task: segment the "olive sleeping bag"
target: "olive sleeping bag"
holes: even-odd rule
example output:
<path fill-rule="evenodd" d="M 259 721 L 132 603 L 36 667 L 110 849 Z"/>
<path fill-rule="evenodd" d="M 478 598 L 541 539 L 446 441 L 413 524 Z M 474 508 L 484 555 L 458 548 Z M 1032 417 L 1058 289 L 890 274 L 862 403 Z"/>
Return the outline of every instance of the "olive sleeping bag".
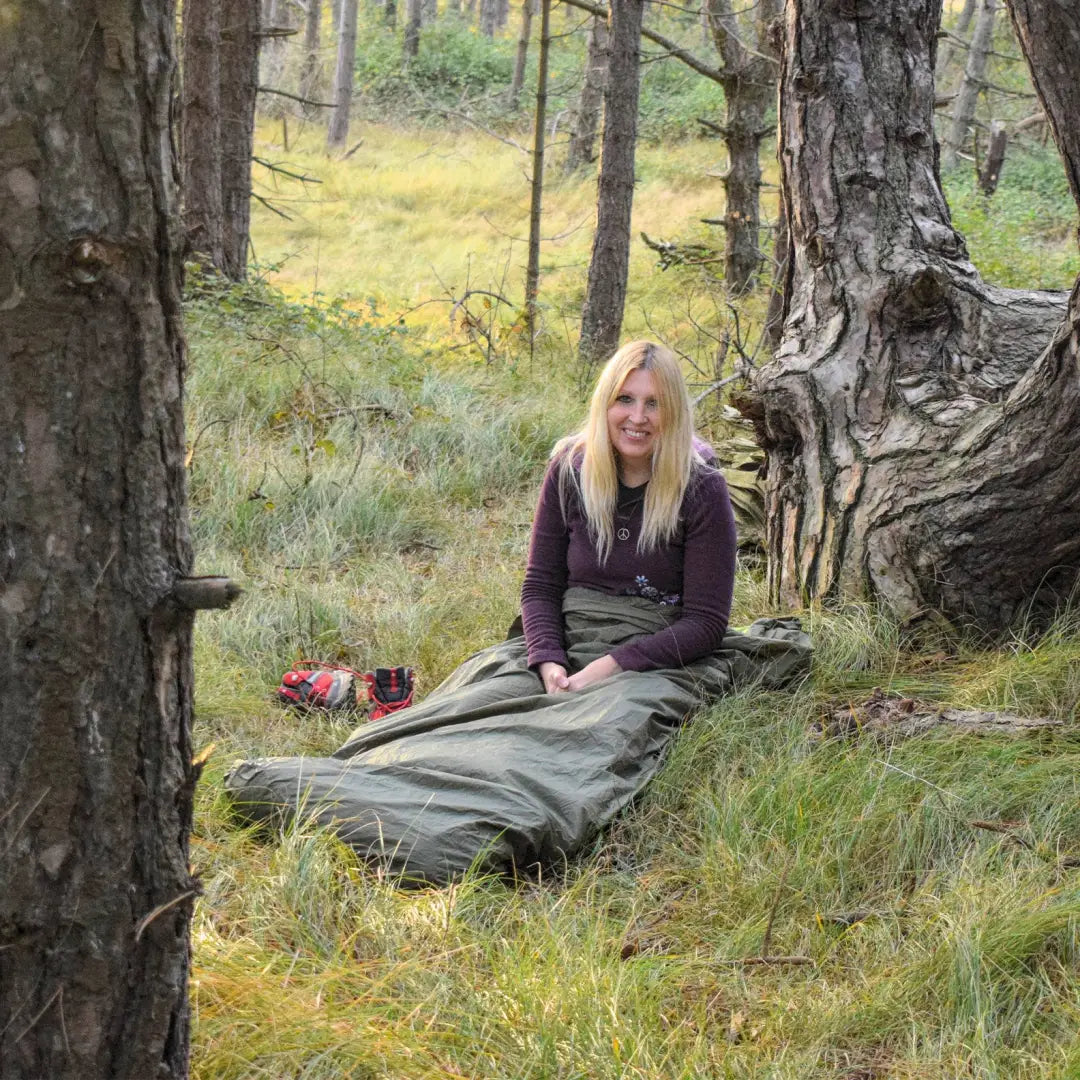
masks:
<path fill-rule="evenodd" d="M 683 668 L 620 673 L 575 693 L 546 694 L 538 674 L 528 668 L 524 638 L 513 638 L 475 654 L 420 703 L 378 721 L 362 724 L 332 756 L 259 759 L 240 763 L 226 776 L 226 788 L 239 815 L 248 821 L 282 823 L 298 813 L 332 828 L 363 857 L 379 860 L 404 883 L 444 883 L 471 868 L 505 871 L 558 863 L 573 855 L 641 791 L 659 769 L 666 748 L 677 727 L 708 699 L 751 684 L 777 687 L 808 668 L 810 643 L 795 619 L 764 619 L 742 632 L 728 630 L 720 650 Z M 677 611 L 643 598 L 572 588 L 565 595 L 563 609 L 567 652 L 574 672 L 631 637 L 658 632 L 677 618 Z"/>

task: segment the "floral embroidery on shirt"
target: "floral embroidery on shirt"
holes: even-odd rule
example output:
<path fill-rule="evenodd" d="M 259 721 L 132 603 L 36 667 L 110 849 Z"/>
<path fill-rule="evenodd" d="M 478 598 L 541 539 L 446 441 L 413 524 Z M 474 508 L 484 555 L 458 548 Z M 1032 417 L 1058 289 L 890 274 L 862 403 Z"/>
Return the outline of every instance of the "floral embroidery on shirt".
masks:
<path fill-rule="evenodd" d="M 661 605 L 673 606 L 681 604 L 681 595 L 674 593 L 663 593 L 650 584 L 648 578 L 642 575 L 637 575 L 633 585 L 623 589 L 622 595 L 634 595 L 649 599 Z"/>

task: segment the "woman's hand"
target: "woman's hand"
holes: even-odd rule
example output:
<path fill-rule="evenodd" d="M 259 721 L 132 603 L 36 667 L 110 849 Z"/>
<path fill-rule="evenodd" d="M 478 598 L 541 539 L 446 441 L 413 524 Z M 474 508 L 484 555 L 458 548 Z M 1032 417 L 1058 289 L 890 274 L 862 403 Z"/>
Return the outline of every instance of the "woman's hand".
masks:
<path fill-rule="evenodd" d="M 592 662 L 566 680 L 565 689 L 572 691 L 578 691 L 622 671 L 618 663 L 608 654 Z"/>
<path fill-rule="evenodd" d="M 538 665 L 538 673 L 543 683 L 546 693 L 552 694 L 564 691 L 568 688 L 568 677 L 566 668 L 557 663 L 548 661 Z"/>

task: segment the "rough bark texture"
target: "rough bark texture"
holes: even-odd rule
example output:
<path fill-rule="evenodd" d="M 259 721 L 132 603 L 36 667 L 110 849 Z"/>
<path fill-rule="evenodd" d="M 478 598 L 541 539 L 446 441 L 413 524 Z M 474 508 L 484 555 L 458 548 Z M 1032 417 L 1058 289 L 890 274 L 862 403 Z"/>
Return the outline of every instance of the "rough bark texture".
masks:
<path fill-rule="evenodd" d="M 570 173 L 584 165 L 596 161 L 594 148 L 603 102 L 604 88 L 606 84 L 608 63 L 608 29 L 606 20 L 594 15 L 588 39 L 583 83 L 577 107 L 565 165 L 566 172 Z"/>
<path fill-rule="evenodd" d="M 233 281 L 245 280 L 250 234 L 251 170 L 259 55 L 260 8 L 258 0 L 219 0 L 221 27 L 221 172 L 224 218 L 224 272 Z"/>
<path fill-rule="evenodd" d="M 625 302 L 628 269 L 640 74 L 640 45 L 644 0 L 611 0 L 608 79 L 604 95 L 604 124 L 598 186 L 597 224 L 593 242 L 578 354 L 590 365 L 618 348 Z"/>
<path fill-rule="evenodd" d="M 979 94 L 984 84 L 989 54 L 992 48 L 995 19 L 997 12 L 997 0 L 982 0 L 968 52 L 964 75 L 955 104 L 951 123 L 943 147 L 942 162 L 945 167 L 952 168 L 956 165 L 958 152 L 963 148 L 974 119 Z"/>
<path fill-rule="evenodd" d="M 224 254 L 220 114 L 220 29 L 218 0 L 185 0 L 183 15 L 182 139 L 184 226 L 188 248 L 208 259 L 219 271 L 224 265 Z"/>
<path fill-rule="evenodd" d="M 22 0 L 0 37 L 0 305 L 0 717 L 0 1074 L 6 1080 L 154 1080 L 188 1075 L 188 925 L 196 884 L 189 877 L 187 839 L 192 816 L 190 618 L 169 599 L 172 584 L 191 564 L 185 505 L 179 238 L 170 111 L 175 72 L 172 4 L 102 2 L 66 5 L 62 14 L 43 0 Z"/>
<path fill-rule="evenodd" d="M 339 149 L 343 147 L 348 136 L 354 75 L 357 32 L 358 0 L 343 0 L 338 42 L 334 100 L 335 104 L 329 124 L 327 143 L 329 149 Z"/>
<path fill-rule="evenodd" d="M 736 294 L 753 287 L 761 264 L 759 199 L 761 184 L 760 152 L 762 139 L 773 130 L 765 122 L 776 95 L 777 65 L 773 55 L 771 28 L 782 9 L 782 0 L 759 0 L 753 11 L 752 44 L 748 44 L 750 26 L 742 0 L 708 0 L 707 9 L 714 42 L 721 58 L 725 101 L 724 139 L 730 162 L 723 180 L 725 196 L 725 280 Z"/>
<path fill-rule="evenodd" d="M 1076 371 L 1077 301 L 1055 337 L 1067 303 L 1064 293 L 1007 291 L 981 282 L 953 228 L 937 177 L 932 129 L 934 39 L 940 10 L 934 0 L 894 0 L 880 4 L 793 0 L 787 8 L 781 87 L 782 159 L 794 254 L 782 344 L 774 361 L 758 373 L 759 433 L 768 452 L 767 509 L 770 583 L 775 596 L 793 601 L 847 594 L 882 597 L 904 617 L 936 615 L 999 630 L 1073 585 L 1080 553 L 1080 396 Z M 1067 58 L 1080 54 L 1080 15 L 1054 3 L 1056 29 L 1037 45 L 1063 49 L 1057 61 L 1033 55 L 1037 85 L 1044 74 L 1061 100 L 1042 94 L 1057 124 L 1075 185 L 1078 139 L 1065 120 L 1077 114 L 1076 87 Z"/>

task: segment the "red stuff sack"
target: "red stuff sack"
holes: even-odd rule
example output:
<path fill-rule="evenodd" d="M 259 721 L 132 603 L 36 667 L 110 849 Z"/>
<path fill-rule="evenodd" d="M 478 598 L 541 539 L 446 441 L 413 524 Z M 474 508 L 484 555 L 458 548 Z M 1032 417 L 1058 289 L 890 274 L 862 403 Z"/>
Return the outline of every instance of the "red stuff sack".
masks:
<path fill-rule="evenodd" d="M 356 679 L 364 677 L 348 668 L 310 660 L 302 660 L 284 674 L 276 693 L 278 700 L 287 705 L 303 708 L 327 710 L 355 709 L 358 705 Z M 301 665 L 317 665 L 319 670 L 299 667 Z"/>

